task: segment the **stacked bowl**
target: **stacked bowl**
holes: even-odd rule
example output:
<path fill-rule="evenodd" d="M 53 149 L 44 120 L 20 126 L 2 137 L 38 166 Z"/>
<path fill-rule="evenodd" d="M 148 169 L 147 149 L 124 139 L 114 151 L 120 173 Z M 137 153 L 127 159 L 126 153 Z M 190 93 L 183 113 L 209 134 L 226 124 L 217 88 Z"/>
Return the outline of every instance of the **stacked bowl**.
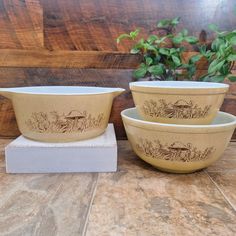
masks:
<path fill-rule="evenodd" d="M 136 107 L 125 110 L 121 113 L 128 139 L 135 153 L 142 159 L 157 168 L 168 172 L 181 173 L 189 173 L 207 167 L 218 159 L 222 155 L 230 140 L 236 125 L 236 117 L 230 114 L 219 111 L 229 87 L 227 84 L 200 82 L 174 81 L 144 81 L 130 83 L 130 87 Z"/>

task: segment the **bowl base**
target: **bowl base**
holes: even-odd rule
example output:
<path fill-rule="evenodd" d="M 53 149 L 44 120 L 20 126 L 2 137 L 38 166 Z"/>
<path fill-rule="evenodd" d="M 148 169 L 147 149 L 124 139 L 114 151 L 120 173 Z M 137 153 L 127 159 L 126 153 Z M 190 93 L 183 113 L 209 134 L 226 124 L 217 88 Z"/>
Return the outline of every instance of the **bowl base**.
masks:
<path fill-rule="evenodd" d="M 61 135 L 56 136 L 55 134 L 50 135 L 30 135 L 22 133 L 22 134 L 24 137 L 33 141 L 48 143 L 60 143 L 75 142 L 82 141 L 95 138 L 101 135 L 106 131 L 104 130 L 100 130 L 98 131 L 93 133 L 82 137 L 79 135 L 78 134 L 65 136 Z"/>
<path fill-rule="evenodd" d="M 191 170 L 175 170 L 166 168 L 162 168 L 154 165 L 152 165 L 153 167 L 163 172 L 173 173 L 180 174 L 188 174 L 193 173 L 197 171 L 203 170 L 203 168 Z"/>

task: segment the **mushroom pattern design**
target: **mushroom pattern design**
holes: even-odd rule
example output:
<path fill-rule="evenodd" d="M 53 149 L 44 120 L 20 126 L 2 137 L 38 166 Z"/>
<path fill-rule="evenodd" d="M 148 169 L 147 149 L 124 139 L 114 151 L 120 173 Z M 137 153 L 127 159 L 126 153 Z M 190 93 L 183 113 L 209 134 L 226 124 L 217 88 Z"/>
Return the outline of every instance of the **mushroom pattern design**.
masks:
<path fill-rule="evenodd" d="M 207 105 L 201 108 L 198 104 L 194 104 L 192 100 L 188 101 L 181 99 L 178 100 L 174 103 L 168 103 L 163 99 L 159 99 L 157 103 L 156 101 L 152 100 L 146 101 L 145 101 L 142 107 L 143 113 L 152 117 L 159 117 L 172 118 L 185 119 L 202 118 L 206 117 L 208 115 L 211 108 L 211 105 Z"/>
<path fill-rule="evenodd" d="M 102 113 L 97 115 L 98 116 L 94 117 L 90 114 L 89 114 L 85 111 L 81 112 L 76 110 L 73 110 L 64 115 L 64 113 L 60 115 L 57 111 L 53 111 L 48 113 L 44 112 L 36 112 L 32 113 L 31 117 L 26 122 L 27 127 L 32 131 L 38 132 L 41 133 L 64 133 L 79 132 L 83 132 L 89 129 L 93 128 L 100 127 L 104 118 L 104 116 Z"/>
<path fill-rule="evenodd" d="M 137 150 L 142 153 L 152 158 L 171 161 L 190 162 L 198 161 L 202 161 L 208 159 L 210 156 L 215 151 L 215 147 L 208 147 L 203 150 L 199 150 L 199 149 L 195 147 L 190 143 L 185 144 L 181 142 L 177 141 L 170 144 L 164 144 L 159 141 L 161 140 L 157 140 L 151 141 L 147 139 L 140 138 L 138 143 L 136 145 Z"/>

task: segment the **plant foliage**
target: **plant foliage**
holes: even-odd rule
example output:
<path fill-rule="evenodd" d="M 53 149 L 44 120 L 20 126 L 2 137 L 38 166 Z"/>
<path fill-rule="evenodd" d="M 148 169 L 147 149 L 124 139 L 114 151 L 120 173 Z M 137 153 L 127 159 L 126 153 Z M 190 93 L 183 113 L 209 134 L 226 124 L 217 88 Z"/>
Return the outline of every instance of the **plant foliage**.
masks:
<path fill-rule="evenodd" d="M 200 45 L 200 54 L 207 59 L 209 65 L 207 73 L 200 77 L 199 79 L 204 81 L 215 82 L 223 82 L 227 77 L 230 81 L 235 82 L 236 80 L 236 76 L 232 76 L 232 69 L 235 63 L 236 59 L 236 52 L 235 48 L 236 42 L 236 30 L 230 31 L 231 32 L 225 31 L 220 31 L 216 25 L 210 23 L 209 28 L 214 32 L 216 36 L 211 45 L 211 48 L 207 50 L 206 45 Z"/>
<path fill-rule="evenodd" d="M 138 54 L 142 55 L 142 61 L 138 68 L 133 72 L 133 76 L 137 79 L 147 77 L 151 80 L 196 80 L 222 82 L 226 77 L 232 81 L 236 81 L 236 77 L 231 74 L 232 68 L 236 59 L 235 44 L 236 46 L 236 30 L 229 32 L 225 31 L 221 32 L 216 25 L 212 24 L 208 25 L 210 29 L 215 32 L 216 36 L 209 50 L 206 45 L 200 45 L 197 38 L 188 34 L 187 28 L 177 32 L 177 28 L 181 18 L 177 17 L 173 19 L 164 19 L 158 22 L 155 28 L 147 38 L 138 38 L 140 30 L 138 29 L 127 34 L 122 34 L 116 39 L 119 44 L 122 40 L 126 39 L 134 41 L 134 44 L 131 50 L 131 54 Z M 196 63 L 203 57 L 209 62 L 208 72 L 199 78 L 196 78 Z M 187 43 L 199 48 L 199 52 L 194 55 L 186 62 L 183 58 L 183 52 L 185 52 Z"/>

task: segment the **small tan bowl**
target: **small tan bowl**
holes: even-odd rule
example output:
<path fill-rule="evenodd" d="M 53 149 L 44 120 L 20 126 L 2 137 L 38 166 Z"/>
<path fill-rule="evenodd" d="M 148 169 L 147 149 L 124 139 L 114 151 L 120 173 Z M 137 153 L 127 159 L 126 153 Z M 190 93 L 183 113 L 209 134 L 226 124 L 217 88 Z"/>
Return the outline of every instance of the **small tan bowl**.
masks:
<path fill-rule="evenodd" d="M 84 87 L 76 86 L 41 86 L 37 87 L 0 88 L 0 94 L 10 99 L 11 99 L 14 109 L 19 129 L 23 136 L 34 140 L 46 142 L 67 142 L 87 139 L 95 137 L 103 133 L 107 127 L 112 105 L 113 98 L 123 92 L 125 90 L 121 88 Z"/>
<path fill-rule="evenodd" d="M 236 125 L 236 117 L 230 114 L 222 112 L 219 112 L 211 125 L 181 125 L 167 124 L 144 121 L 138 114 L 136 107 L 122 111 L 121 113 L 128 139 L 135 153 L 143 160 L 157 168 L 164 171 L 176 173 L 189 173 L 207 167 L 220 158 L 220 157 L 226 148 L 230 140 Z"/>
<path fill-rule="evenodd" d="M 130 87 L 133 96 L 134 102 L 141 117 L 146 120 L 163 123 L 178 124 L 210 124 L 216 115 L 222 104 L 226 93 L 230 85 L 218 83 L 200 82 L 176 81 L 143 81 L 141 82 L 134 82 L 130 83 Z"/>

